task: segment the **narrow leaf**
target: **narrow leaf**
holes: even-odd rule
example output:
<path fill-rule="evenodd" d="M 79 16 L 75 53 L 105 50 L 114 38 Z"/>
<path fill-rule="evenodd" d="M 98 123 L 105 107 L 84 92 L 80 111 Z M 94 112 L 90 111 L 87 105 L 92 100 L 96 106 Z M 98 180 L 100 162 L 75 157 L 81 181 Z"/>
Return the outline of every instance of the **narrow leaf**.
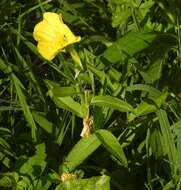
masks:
<path fill-rule="evenodd" d="M 111 133 L 108 131 L 104 129 L 101 129 L 96 131 L 96 135 L 99 139 L 105 148 L 113 155 L 125 166 L 127 166 L 127 159 L 121 146 L 119 142 L 115 136 Z"/>
<path fill-rule="evenodd" d="M 160 109 L 156 113 L 159 120 L 161 130 L 163 137 L 164 145 L 164 149 L 167 150 L 168 157 L 171 164 L 170 163 L 172 170 L 172 172 L 176 171 L 173 169 L 178 168 L 178 162 L 176 152 L 176 148 L 174 142 L 173 136 L 171 130 L 169 122 L 167 115 L 165 111 Z"/>
<path fill-rule="evenodd" d="M 39 127 L 41 127 L 46 131 L 49 133 L 53 133 L 52 132 L 53 123 L 47 120 L 43 114 L 38 112 L 33 111 L 32 113 L 35 121 L 41 126 Z"/>
<path fill-rule="evenodd" d="M 21 106 L 25 117 L 27 121 L 31 128 L 32 136 L 32 137 L 36 142 L 36 127 L 35 123 L 33 119 L 33 117 L 30 110 L 28 105 L 26 101 L 26 98 L 19 84 L 20 82 L 18 78 L 13 74 L 12 75 L 12 79 L 14 83 L 16 90 L 20 103 Z"/>
<path fill-rule="evenodd" d="M 101 143 L 95 134 L 91 135 L 89 137 L 83 138 L 74 146 L 65 159 L 65 160 L 61 166 L 60 167 L 62 170 L 62 172 L 68 170 L 69 172 L 73 170 L 79 165 L 91 154 L 99 147 Z"/>
<path fill-rule="evenodd" d="M 128 112 L 133 110 L 131 109 L 133 109 L 131 105 L 127 103 L 120 99 L 114 97 L 108 96 L 97 96 L 93 97 L 91 101 L 91 105 L 102 106 L 100 107 L 104 106 L 109 107 L 113 109 L 115 109 L 121 112 Z"/>
<path fill-rule="evenodd" d="M 68 97 L 53 97 L 52 99 L 59 108 L 66 109 L 69 111 L 82 118 L 83 116 L 82 108 L 80 104 L 77 102 L 72 99 L 74 98 Z"/>
<path fill-rule="evenodd" d="M 161 92 L 155 88 L 149 85 L 141 84 L 136 84 L 129 86 L 125 89 L 128 91 L 136 91 L 134 90 L 144 91 L 148 92 L 151 96 L 155 96 L 156 97 L 161 95 Z"/>

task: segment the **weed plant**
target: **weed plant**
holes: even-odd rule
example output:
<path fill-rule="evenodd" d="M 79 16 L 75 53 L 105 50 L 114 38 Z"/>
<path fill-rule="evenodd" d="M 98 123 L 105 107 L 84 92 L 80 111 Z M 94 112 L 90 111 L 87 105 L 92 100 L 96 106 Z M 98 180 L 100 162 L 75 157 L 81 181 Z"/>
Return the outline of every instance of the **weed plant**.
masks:
<path fill-rule="evenodd" d="M 181 2 L 177 0 L 72 0 L 0 0 L 0 7 L 0 190 L 7 190 L 136 190 L 146 189 L 151 190 L 181 190 L 181 23 Z M 43 58 L 39 53 L 36 42 L 33 37 L 34 26 L 41 21 L 45 12 L 50 12 L 61 14 L 64 21 L 76 36 L 81 36 L 81 41 L 73 45 L 65 47 L 53 60 L 49 61 Z"/>

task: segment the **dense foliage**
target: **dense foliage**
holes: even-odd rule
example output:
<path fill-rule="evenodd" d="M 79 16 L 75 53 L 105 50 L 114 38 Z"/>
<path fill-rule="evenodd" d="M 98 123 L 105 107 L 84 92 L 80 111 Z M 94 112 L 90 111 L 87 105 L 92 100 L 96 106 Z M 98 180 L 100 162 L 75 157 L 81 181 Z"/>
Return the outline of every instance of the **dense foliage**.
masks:
<path fill-rule="evenodd" d="M 0 172 L 0 189 L 27 190 L 95 190 L 134 190 L 138 189 L 161 190 L 181 190 L 181 55 L 181 2 L 177 0 L 72 0 L 0 0 L 0 159 L 1 163 Z M 36 47 L 37 43 L 33 38 L 33 31 L 36 24 L 41 21 L 44 12 L 54 12 L 62 15 L 64 21 L 77 36 L 81 36 L 81 42 L 67 47 L 61 52 L 52 61 L 48 61 L 41 57 Z M 83 128 L 88 126 L 88 131 L 81 133 Z"/>

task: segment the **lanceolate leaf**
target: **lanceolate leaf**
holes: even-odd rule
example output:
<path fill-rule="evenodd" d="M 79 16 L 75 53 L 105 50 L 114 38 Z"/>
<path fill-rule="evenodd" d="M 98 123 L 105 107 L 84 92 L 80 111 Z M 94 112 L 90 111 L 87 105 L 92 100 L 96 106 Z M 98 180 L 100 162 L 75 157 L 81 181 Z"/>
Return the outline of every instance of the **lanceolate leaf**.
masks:
<path fill-rule="evenodd" d="M 75 95 L 79 93 L 76 89 L 77 88 L 71 87 L 57 87 L 52 89 L 52 94 L 57 97 L 62 97 L 71 96 Z"/>
<path fill-rule="evenodd" d="M 125 89 L 128 91 L 146 91 L 147 92 L 152 96 L 156 97 L 161 95 L 161 92 L 155 88 L 149 85 L 141 84 L 135 84 L 130 86 L 129 86 Z"/>
<path fill-rule="evenodd" d="M 46 83 L 48 87 L 48 93 L 47 93 L 54 102 L 59 108 L 65 109 L 71 112 L 79 117 L 83 117 L 83 113 L 81 104 L 80 104 L 74 100 L 71 96 L 79 93 L 79 91 L 74 87 L 63 87 L 59 86 L 59 84 L 49 80 L 45 80 Z"/>
<path fill-rule="evenodd" d="M 93 97 L 91 101 L 91 105 L 102 106 L 100 107 L 104 106 L 111 107 L 109 108 L 115 109 L 121 112 L 128 112 L 133 110 L 131 109 L 133 109 L 131 105 L 124 101 L 120 99 L 114 97 L 108 96 L 97 96 Z"/>
<path fill-rule="evenodd" d="M 79 165 L 91 154 L 102 144 L 95 134 L 92 135 L 88 136 L 90 137 L 83 138 L 74 146 L 65 159 L 65 160 L 61 166 L 60 167 L 63 173 L 65 171 L 69 171 L 69 172 L 73 170 Z"/>
<path fill-rule="evenodd" d="M 103 129 L 101 129 L 96 131 L 96 135 L 99 139 L 105 148 L 113 155 L 125 166 L 127 166 L 127 159 L 121 146 L 119 142 L 114 135 L 107 130 Z"/>
<path fill-rule="evenodd" d="M 48 89 L 49 89 L 47 94 L 51 96 L 60 97 L 72 96 L 80 93 L 78 89 L 77 90 L 75 86 L 61 87 L 63 86 L 61 86 L 57 83 L 53 81 L 49 80 L 45 80 L 45 82 L 47 85 Z"/>
<path fill-rule="evenodd" d="M 81 117 L 83 117 L 83 113 L 81 105 L 77 102 L 72 99 L 74 98 L 68 97 L 54 97 L 52 98 L 56 105 L 60 108 L 66 109 L 78 116 Z"/>
<path fill-rule="evenodd" d="M 52 133 L 53 125 L 53 123 L 49 121 L 45 118 L 45 114 L 44 114 L 37 112 L 33 111 L 32 113 L 35 121 L 46 131 L 49 133 Z"/>

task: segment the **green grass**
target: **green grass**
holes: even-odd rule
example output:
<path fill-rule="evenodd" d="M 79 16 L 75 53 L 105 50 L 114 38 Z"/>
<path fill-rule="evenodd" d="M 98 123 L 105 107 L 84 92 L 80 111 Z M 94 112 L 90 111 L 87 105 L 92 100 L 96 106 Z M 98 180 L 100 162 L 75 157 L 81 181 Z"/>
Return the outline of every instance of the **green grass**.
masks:
<path fill-rule="evenodd" d="M 0 189 L 5 190 L 92 190 L 96 189 L 101 190 L 134 190 L 138 189 L 159 190 L 181 190 L 181 96 L 181 30 L 180 19 L 181 5 L 180 1 L 148 0 L 48 0 L 34 0 L 30 1 L 20 0 L 1 0 L 0 5 L 0 125 Z M 74 51 L 69 47 L 57 55 L 53 61 L 47 61 L 39 55 L 32 34 L 35 25 L 42 20 L 43 12 L 49 12 L 62 13 L 64 21 L 76 35 L 81 36 L 81 42 L 74 44 Z M 80 138 L 83 122 L 88 116 L 93 123 L 90 137 Z M 62 173 L 76 174 L 77 179 L 61 182 Z"/>

